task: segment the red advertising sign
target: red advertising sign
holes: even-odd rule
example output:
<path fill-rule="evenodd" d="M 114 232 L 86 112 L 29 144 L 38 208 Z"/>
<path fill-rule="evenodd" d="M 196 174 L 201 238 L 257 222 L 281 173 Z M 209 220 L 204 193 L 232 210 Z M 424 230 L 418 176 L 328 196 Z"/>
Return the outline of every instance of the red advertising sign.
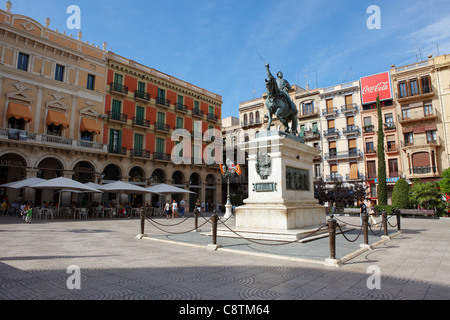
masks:
<path fill-rule="evenodd" d="M 392 99 L 391 80 L 389 72 L 383 73 L 367 77 L 361 78 L 361 88 L 362 104 L 368 104 L 376 102 L 377 96 L 379 95 L 381 101 L 388 100 Z"/>

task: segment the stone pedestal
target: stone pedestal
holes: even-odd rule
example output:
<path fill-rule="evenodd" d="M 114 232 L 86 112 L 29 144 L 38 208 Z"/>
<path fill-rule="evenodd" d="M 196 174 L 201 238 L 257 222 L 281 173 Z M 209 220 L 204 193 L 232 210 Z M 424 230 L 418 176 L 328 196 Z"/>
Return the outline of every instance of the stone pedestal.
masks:
<path fill-rule="evenodd" d="M 314 196 L 313 171 L 313 158 L 320 154 L 320 150 L 307 145 L 299 138 L 277 131 L 271 131 L 263 132 L 254 140 L 246 143 L 241 146 L 249 156 L 248 162 L 249 182 L 249 197 L 244 201 L 245 205 L 237 208 L 235 213 L 236 227 L 237 231 L 242 230 L 255 230 L 270 233 L 287 230 L 291 233 L 297 229 L 299 233 L 319 227 L 326 223 L 326 212 L 324 207 L 319 205 Z"/>

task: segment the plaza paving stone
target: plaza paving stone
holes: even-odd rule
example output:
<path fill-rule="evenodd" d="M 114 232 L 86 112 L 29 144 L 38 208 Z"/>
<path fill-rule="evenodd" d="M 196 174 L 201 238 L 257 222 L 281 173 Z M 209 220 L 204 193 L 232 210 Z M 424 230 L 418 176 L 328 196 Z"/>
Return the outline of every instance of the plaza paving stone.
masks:
<path fill-rule="evenodd" d="M 369 242 L 377 245 L 347 261 L 338 269 L 322 264 L 329 255 L 329 239 L 325 238 L 309 242 L 284 245 L 260 244 L 241 239 L 219 238 L 217 242 L 223 246 L 217 250 L 208 249 L 212 238 L 197 232 L 186 232 L 193 228 L 193 219 L 181 220 L 154 219 L 146 222 L 145 232 L 149 237 L 141 239 L 135 238 L 140 232 L 140 221 L 136 219 L 62 220 L 34 220 L 32 224 L 23 224 L 16 218 L 0 216 L 0 300 L 201 300 L 236 300 L 243 301 L 266 300 L 448 300 L 450 296 L 450 219 L 402 219 L 402 234 L 390 226 L 390 235 L 397 235 L 386 242 L 381 241 L 381 235 L 370 235 Z M 349 242 L 341 235 L 337 235 L 337 258 L 342 258 L 359 250 L 363 239 L 362 235 L 354 242 Z M 73 265 L 80 267 L 81 289 L 70 290 L 67 286 L 67 268 Z M 381 273 L 380 289 L 369 289 L 366 282 L 372 274 L 367 272 L 370 266 L 377 266 Z M 338 220 L 353 225 L 359 225 L 359 218 L 340 216 Z M 350 240 L 355 239 L 359 233 L 357 229 L 346 234 Z M 205 224 L 202 228 L 206 232 L 210 224 Z"/>

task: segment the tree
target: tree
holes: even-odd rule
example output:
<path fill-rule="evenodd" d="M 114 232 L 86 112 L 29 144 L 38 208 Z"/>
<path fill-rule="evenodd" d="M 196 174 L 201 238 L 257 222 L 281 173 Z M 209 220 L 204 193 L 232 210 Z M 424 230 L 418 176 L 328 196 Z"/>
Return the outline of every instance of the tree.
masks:
<path fill-rule="evenodd" d="M 450 195 L 450 168 L 447 169 L 442 172 L 442 179 L 439 184 L 443 193 Z"/>
<path fill-rule="evenodd" d="M 380 100 L 378 94 L 376 102 L 378 114 L 378 143 L 377 147 L 378 163 L 378 205 L 387 205 L 387 192 L 386 169 L 385 155 L 384 142 L 384 126 L 382 113 Z"/>
<path fill-rule="evenodd" d="M 405 180 L 401 178 L 396 183 L 393 189 L 392 198 L 392 205 L 397 208 L 404 209 L 408 209 L 410 206 L 410 197 L 411 189 L 409 184 Z"/>
<path fill-rule="evenodd" d="M 442 212 L 445 208 L 445 203 L 443 200 L 443 194 L 441 190 L 438 182 L 434 182 L 424 183 L 416 180 L 413 184 L 411 191 L 411 200 L 414 205 L 424 209 L 435 209 Z"/>
<path fill-rule="evenodd" d="M 320 205 L 324 205 L 326 203 L 330 201 L 330 198 L 327 187 L 326 186 L 322 179 L 318 180 L 320 181 L 315 182 L 314 187 L 314 193 L 315 199 L 317 199 L 318 200 Z"/>

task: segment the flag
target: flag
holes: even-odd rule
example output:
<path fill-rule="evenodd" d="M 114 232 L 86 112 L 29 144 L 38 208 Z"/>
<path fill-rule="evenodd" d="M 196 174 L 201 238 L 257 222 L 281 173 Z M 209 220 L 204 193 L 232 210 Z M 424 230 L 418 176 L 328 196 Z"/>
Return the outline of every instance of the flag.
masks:
<path fill-rule="evenodd" d="M 239 164 L 237 165 L 236 166 L 236 173 L 240 176 L 242 174 L 242 170 Z"/>
<path fill-rule="evenodd" d="M 222 175 L 224 175 L 225 174 L 224 169 L 224 168 L 223 164 L 220 164 L 220 170 Z"/>

